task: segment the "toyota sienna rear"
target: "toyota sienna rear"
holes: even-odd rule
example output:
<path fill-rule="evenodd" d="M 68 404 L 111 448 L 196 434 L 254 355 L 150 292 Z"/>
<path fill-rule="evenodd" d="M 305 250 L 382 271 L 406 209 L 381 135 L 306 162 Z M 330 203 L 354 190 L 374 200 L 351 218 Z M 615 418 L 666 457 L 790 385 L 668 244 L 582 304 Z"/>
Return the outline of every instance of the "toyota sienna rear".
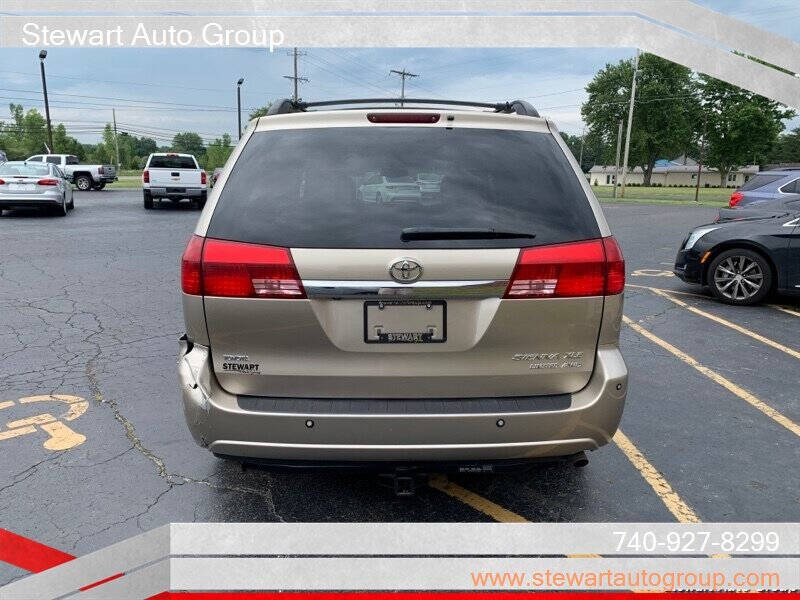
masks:
<path fill-rule="evenodd" d="M 182 258 L 182 294 L 186 328 L 179 363 L 185 417 L 195 440 L 218 456 L 276 466 L 328 466 L 436 464 L 490 470 L 497 465 L 544 458 L 574 456 L 607 444 L 618 427 L 626 394 L 627 371 L 618 347 L 624 280 L 624 261 L 595 197 L 555 127 L 527 103 L 479 104 L 408 101 L 405 107 L 329 110 L 330 103 L 305 104 L 282 101 L 266 116 L 252 121 L 219 177 Z"/>

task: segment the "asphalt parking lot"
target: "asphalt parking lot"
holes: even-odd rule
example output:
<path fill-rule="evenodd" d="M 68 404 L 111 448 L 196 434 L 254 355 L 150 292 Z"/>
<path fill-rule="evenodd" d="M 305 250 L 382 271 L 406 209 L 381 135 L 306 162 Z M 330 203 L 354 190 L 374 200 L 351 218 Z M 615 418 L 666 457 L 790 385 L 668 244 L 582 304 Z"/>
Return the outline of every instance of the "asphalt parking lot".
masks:
<path fill-rule="evenodd" d="M 552 466 L 512 475 L 432 477 L 412 498 L 396 498 L 385 480 L 369 475 L 317 474 L 272 474 L 248 470 L 220 461 L 194 444 L 183 422 L 176 372 L 177 341 L 183 330 L 178 290 L 178 260 L 199 213 L 184 205 L 145 212 L 139 190 L 75 193 L 76 209 L 65 218 L 39 217 L 33 213 L 5 212 L 0 224 L 0 526 L 78 556 L 168 522 L 199 521 L 792 521 L 800 521 L 800 387 L 800 304 L 784 298 L 753 308 L 725 307 L 670 275 L 676 246 L 691 227 L 712 220 L 714 208 L 673 206 L 605 205 L 606 214 L 624 250 L 628 271 L 622 346 L 630 373 L 628 404 L 616 441 L 591 455 L 586 469 Z M 0 564 L 0 584 L 23 575 L 22 571 Z"/>

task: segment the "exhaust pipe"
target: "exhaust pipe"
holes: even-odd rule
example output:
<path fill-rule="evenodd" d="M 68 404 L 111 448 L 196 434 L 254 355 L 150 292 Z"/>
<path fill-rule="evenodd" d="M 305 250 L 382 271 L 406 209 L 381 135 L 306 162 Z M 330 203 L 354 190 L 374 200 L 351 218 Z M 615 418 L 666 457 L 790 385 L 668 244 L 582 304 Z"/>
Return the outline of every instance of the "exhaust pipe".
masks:
<path fill-rule="evenodd" d="M 571 463 L 573 467 L 578 468 L 582 468 L 588 465 L 588 458 L 583 450 L 571 457 Z"/>

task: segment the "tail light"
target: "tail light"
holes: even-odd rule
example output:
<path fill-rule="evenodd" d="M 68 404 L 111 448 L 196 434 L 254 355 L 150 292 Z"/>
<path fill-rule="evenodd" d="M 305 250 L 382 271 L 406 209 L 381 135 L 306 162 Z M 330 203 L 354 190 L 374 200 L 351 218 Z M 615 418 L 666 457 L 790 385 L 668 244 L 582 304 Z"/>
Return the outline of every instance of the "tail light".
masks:
<path fill-rule="evenodd" d="M 103 175 L 104 173 L 104 168 L 103 166 L 99 166 L 98 169 L 98 173 L 99 175 Z"/>
<path fill-rule="evenodd" d="M 625 285 L 625 263 L 623 255 L 616 239 L 612 236 L 603 238 L 603 244 L 605 252 L 606 268 L 606 284 L 605 295 L 615 295 L 623 293 Z"/>
<path fill-rule="evenodd" d="M 563 244 L 525 248 L 521 250 L 517 263 L 506 291 L 505 298 L 540 298 L 597 296 L 621 294 L 624 289 L 625 274 L 623 257 L 616 241 L 612 236 L 608 238 Z"/>
<path fill-rule="evenodd" d="M 402 123 L 437 123 L 440 119 L 440 114 L 436 113 L 368 113 L 367 117 L 370 122 L 375 123 L 387 123 L 391 124 Z"/>
<path fill-rule="evenodd" d="M 58 180 L 53 178 L 44 178 L 46 179 L 42 179 L 38 180 L 37 184 L 41 186 L 57 186 L 58 184 Z"/>
<path fill-rule="evenodd" d="M 192 236 L 185 250 L 181 260 L 181 279 L 182 291 L 187 294 L 194 295 L 202 295 L 202 254 L 205 238 L 198 236 Z"/>
<path fill-rule="evenodd" d="M 182 259 L 182 289 L 186 294 L 228 297 L 253 298 L 305 298 L 305 292 L 289 251 L 285 248 L 204 238 L 194 236 L 190 241 Z"/>
<path fill-rule="evenodd" d="M 0 179 L 0 185 L 5 185 L 6 182 L 2 179 Z"/>
<path fill-rule="evenodd" d="M 142 174 L 143 182 L 144 183 L 150 183 L 150 175 L 148 170 L 144 170 Z"/>
<path fill-rule="evenodd" d="M 205 171 L 201 171 L 201 184 L 205 185 L 207 182 L 207 174 Z"/>
<path fill-rule="evenodd" d="M 734 207 L 738 205 L 739 203 L 743 198 L 744 197 L 742 193 L 738 191 L 732 193 L 729 202 L 729 207 Z"/>

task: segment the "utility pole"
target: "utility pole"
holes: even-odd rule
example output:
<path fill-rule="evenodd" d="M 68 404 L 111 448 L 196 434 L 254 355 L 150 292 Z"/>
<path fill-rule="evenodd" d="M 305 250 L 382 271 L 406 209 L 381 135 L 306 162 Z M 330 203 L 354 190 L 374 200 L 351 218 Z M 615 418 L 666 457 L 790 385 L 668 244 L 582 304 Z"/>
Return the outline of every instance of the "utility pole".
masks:
<path fill-rule="evenodd" d="M 241 139 L 241 86 L 244 82 L 244 78 L 239 78 L 237 82 L 237 119 L 238 139 Z"/>
<path fill-rule="evenodd" d="M 628 164 L 630 141 L 633 115 L 635 98 L 636 86 L 639 58 L 639 50 L 637 49 L 636 55 L 634 60 L 634 64 L 629 108 L 627 124 L 627 130 L 624 149 L 623 167 L 620 194 L 624 198 Z"/>
<path fill-rule="evenodd" d="M 701 178 L 703 161 L 704 159 L 707 130 L 707 122 L 705 114 L 704 116 L 703 123 L 704 125 L 703 130 L 703 134 L 701 144 L 700 156 L 698 162 L 697 180 L 695 194 L 695 202 L 699 202 L 699 198 L 700 182 Z"/>
<path fill-rule="evenodd" d="M 618 124 L 618 131 L 616 149 L 616 155 L 615 170 L 613 182 L 613 198 L 616 199 L 617 195 L 617 185 L 619 174 L 620 155 L 623 124 L 621 119 Z"/>
<path fill-rule="evenodd" d="M 585 134 L 585 125 L 582 130 L 581 141 L 580 151 L 579 155 L 579 159 L 578 163 L 582 171 L 582 160 L 584 148 Z"/>
<path fill-rule="evenodd" d="M 405 82 L 406 78 L 412 78 L 419 77 L 419 75 L 413 73 L 407 72 L 404 67 L 402 70 L 396 70 L 394 69 L 390 70 L 390 74 L 398 74 L 401 78 L 401 107 L 403 106 L 403 102 L 405 98 Z"/>
<path fill-rule="evenodd" d="M 112 114 L 114 134 L 114 138 L 116 158 L 116 162 L 117 172 L 119 172 L 120 168 L 120 160 L 118 140 L 117 131 L 117 127 L 115 113 L 115 109 L 112 108 Z"/>
<path fill-rule="evenodd" d="M 41 74 L 43 92 L 46 116 L 49 147 L 49 153 L 54 153 L 55 151 L 53 140 L 48 97 L 46 81 L 44 61 L 47 55 L 47 50 L 42 49 L 39 54 Z"/>
<path fill-rule="evenodd" d="M 309 79 L 299 76 L 298 69 L 298 60 L 299 56 L 302 56 L 306 53 L 298 51 L 298 47 L 294 47 L 289 55 L 293 57 L 293 76 L 282 76 L 293 81 L 293 101 L 296 102 L 299 100 L 299 83 L 301 82 L 308 83 Z"/>

